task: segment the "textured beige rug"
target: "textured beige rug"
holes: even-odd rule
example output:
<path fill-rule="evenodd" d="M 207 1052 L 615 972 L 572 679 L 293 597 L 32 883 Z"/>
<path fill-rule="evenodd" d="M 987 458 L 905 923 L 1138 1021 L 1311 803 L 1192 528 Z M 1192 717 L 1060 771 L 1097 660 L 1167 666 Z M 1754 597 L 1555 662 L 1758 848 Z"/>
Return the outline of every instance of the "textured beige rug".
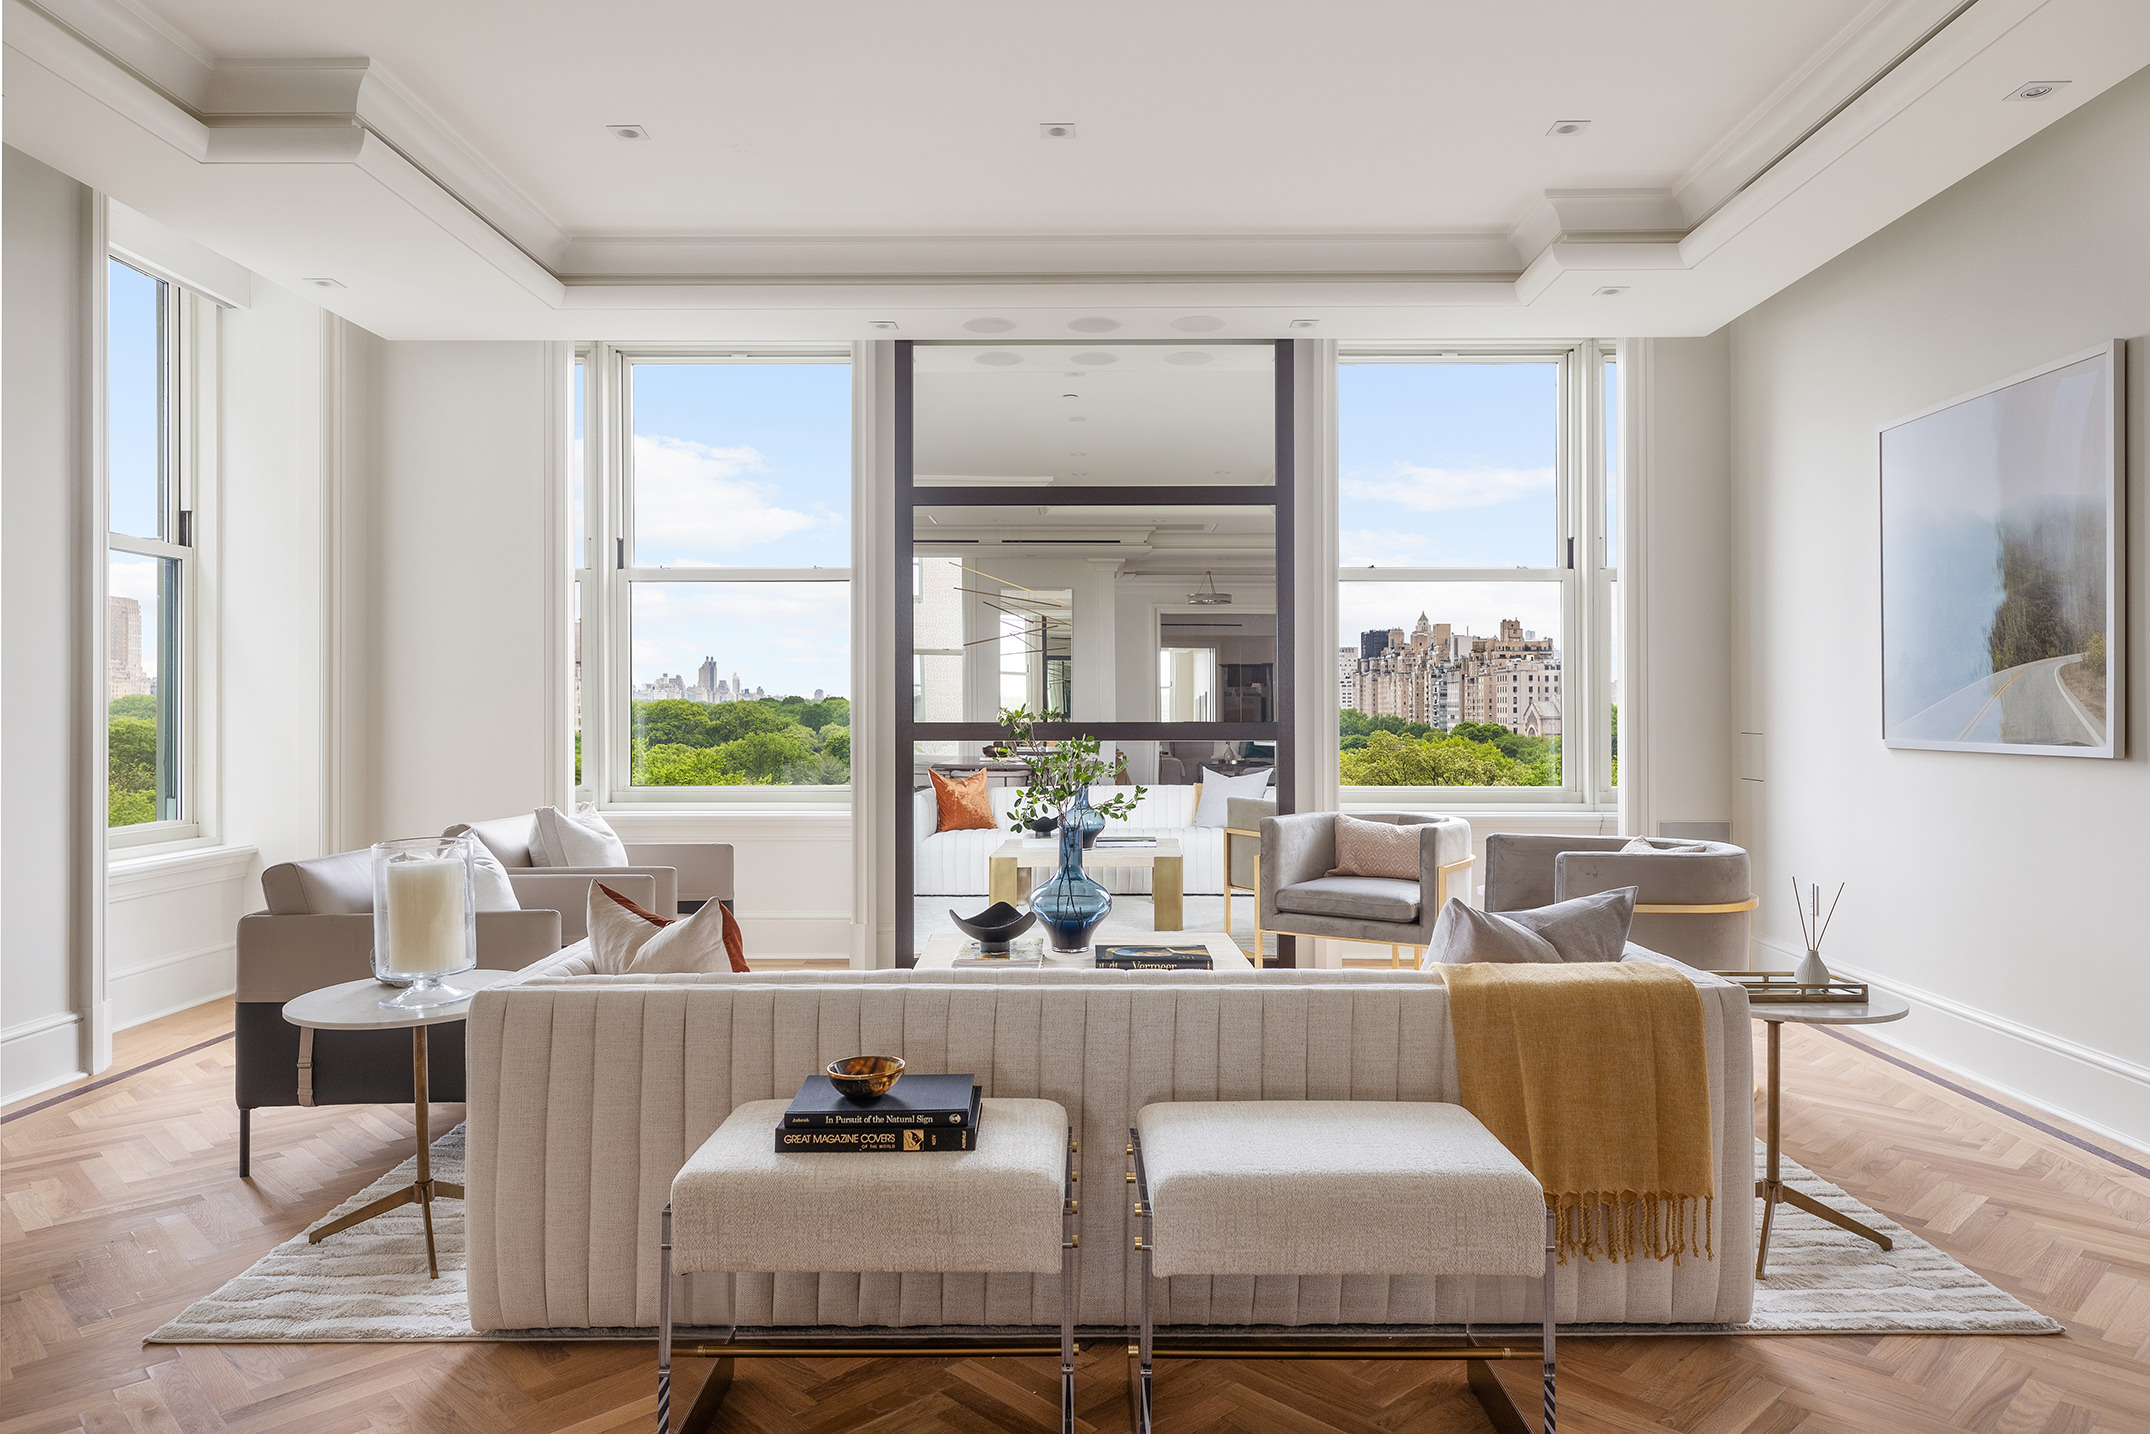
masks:
<path fill-rule="evenodd" d="M 426 1278 L 422 1227 L 416 1207 L 404 1207 L 315 1246 L 296 1236 L 148 1337 L 147 1344 L 478 1341 L 499 1339 L 468 1327 L 462 1205 L 453 1200 L 434 1204 L 441 1278 Z M 1889 1253 L 1795 1208 L 1779 1207 L 1768 1275 L 1757 1287 L 1753 1321 L 1743 1325 L 1563 1327 L 1563 1332 L 1797 1334 L 1929 1333 L 2039 1334 L 2060 1332 L 2060 1324 L 2017 1300 L 1906 1230 L 1788 1159 L 1787 1183 L 1891 1236 L 1896 1248 Z M 435 1178 L 461 1183 L 464 1134 L 459 1126 L 432 1147 Z M 335 1208 L 338 1215 L 411 1181 L 415 1162 L 407 1162 Z M 580 1339 L 633 1337 L 643 1332 L 583 1330 L 517 1332 L 514 1338 Z"/>

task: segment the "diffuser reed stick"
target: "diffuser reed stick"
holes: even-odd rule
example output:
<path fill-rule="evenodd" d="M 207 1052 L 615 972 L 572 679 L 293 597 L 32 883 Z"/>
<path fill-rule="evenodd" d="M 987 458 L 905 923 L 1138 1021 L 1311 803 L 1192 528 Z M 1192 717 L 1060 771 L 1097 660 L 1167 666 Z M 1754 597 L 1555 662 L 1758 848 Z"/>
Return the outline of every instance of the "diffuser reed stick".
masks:
<path fill-rule="evenodd" d="M 1794 876 L 1792 883 L 1795 910 L 1801 925 L 1806 951 L 1795 969 L 1794 979 L 1803 986 L 1820 986 L 1830 981 L 1831 977 L 1820 955 L 1820 947 L 1845 889 L 1845 884 L 1841 883 L 1825 917 L 1820 905 L 1820 889 L 1818 884 L 1810 884 L 1808 900 L 1802 904 L 1799 894 L 1799 884 Z"/>

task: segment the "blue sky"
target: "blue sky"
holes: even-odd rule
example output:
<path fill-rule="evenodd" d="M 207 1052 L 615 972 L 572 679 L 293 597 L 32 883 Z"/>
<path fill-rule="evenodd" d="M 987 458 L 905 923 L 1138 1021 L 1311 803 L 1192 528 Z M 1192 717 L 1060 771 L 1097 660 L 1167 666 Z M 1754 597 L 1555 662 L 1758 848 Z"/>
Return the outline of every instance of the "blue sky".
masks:
<path fill-rule="evenodd" d="M 1348 363 L 1339 367 L 1340 561 L 1342 565 L 1499 567 L 1554 566 L 1558 365 L 1531 363 Z M 1560 597 L 1557 583 L 1344 583 L 1340 599 L 1338 645 L 1355 645 L 1361 629 L 1412 627 L 1420 614 L 1477 633 L 1495 632 L 1500 618 L 1514 617 L 1541 636 L 1558 628 Z"/>
<path fill-rule="evenodd" d="M 633 459 L 637 506 L 631 558 L 639 566 L 849 567 L 850 559 L 850 370 L 848 364 L 641 364 L 632 366 Z M 747 687 L 809 696 L 815 689 L 850 695 L 848 585 L 833 583 L 638 584 L 632 611 L 632 672 L 637 684 L 669 671 L 692 679 L 703 657 L 714 657 L 727 680 L 736 671 Z"/>
<path fill-rule="evenodd" d="M 115 261 L 109 265 L 107 414 L 108 524 L 112 531 L 141 537 L 160 538 L 159 452 L 160 448 L 158 318 L 160 305 L 159 282 Z M 108 590 L 111 596 L 136 599 L 142 607 L 142 662 L 146 671 L 156 673 L 158 559 L 114 554 L 108 566 Z"/>

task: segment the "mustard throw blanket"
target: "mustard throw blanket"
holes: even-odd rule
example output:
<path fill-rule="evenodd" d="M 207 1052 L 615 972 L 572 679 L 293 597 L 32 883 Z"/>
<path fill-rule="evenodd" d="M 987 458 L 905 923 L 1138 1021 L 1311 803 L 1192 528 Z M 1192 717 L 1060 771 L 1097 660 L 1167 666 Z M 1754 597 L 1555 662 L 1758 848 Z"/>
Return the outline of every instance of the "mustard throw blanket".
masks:
<path fill-rule="evenodd" d="M 1555 1213 L 1560 1262 L 1572 1253 L 1618 1260 L 1711 1252 L 1712 1160 L 1702 1002 L 1693 982 L 1676 968 L 1652 962 L 1545 964 L 1461 964 L 1440 966 L 1448 985 L 1463 1105 L 1534 1173 Z"/>

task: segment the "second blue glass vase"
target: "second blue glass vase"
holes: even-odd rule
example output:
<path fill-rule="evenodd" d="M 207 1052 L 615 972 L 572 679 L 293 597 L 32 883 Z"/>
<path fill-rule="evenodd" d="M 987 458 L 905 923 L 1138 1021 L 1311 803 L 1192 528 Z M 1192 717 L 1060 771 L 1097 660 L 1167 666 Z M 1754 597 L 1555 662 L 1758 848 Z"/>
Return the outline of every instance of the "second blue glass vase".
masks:
<path fill-rule="evenodd" d="M 1109 913 L 1112 904 L 1110 893 L 1083 872 L 1083 824 L 1071 809 L 1060 825 L 1060 870 L 1032 892 L 1030 904 L 1047 936 L 1049 945 L 1056 953 L 1075 954 L 1087 951 L 1093 934 Z"/>

